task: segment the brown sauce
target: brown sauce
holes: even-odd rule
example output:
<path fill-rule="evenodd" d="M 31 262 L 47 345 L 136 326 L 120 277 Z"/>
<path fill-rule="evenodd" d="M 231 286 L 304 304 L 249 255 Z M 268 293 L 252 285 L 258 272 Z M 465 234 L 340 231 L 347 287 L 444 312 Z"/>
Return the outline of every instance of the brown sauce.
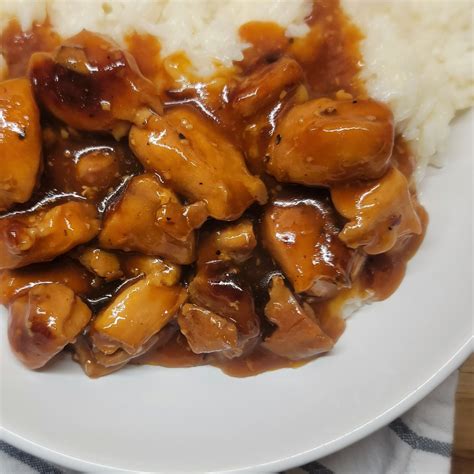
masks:
<path fill-rule="evenodd" d="M 259 347 L 247 356 L 233 359 L 226 359 L 221 358 L 215 361 L 211 361 L 210 364 L 221 369 L 225 374 L 235 377 L 246 377 L 260 374 L 264 372 L 285 368 L 297 368 L 314 359 L 295 361 L 291 361 Z"/>
<path fill-rule="evenodd" d="M 172 368 L 185 368 L 206 365 L 211 365 L 220 369 L 228 375 L 235 377 L 246 377 L 256 375 L 268 371 L 283 368 L 296 368 L 301 366 L 309 361 L 290 361 L 277 355 L 258 347 L 247 356 L 230 359 L 227 359 L 223 356 L 217 356 L 210 354 L 195 354 L 190 348 L 182 334 L 178 333 L 171 341 L 161 348 L 151 350 L 142 356 L 132 361 L 133 364 L 142 365 L 154 365 Z"/>
<path fill-rule="evenodd" d="M 127 47 L 144 75 L 155 83 L 166 110 L 179 106 L 189 107 L 215 122 L 223 134 L 243 152 L 252 173 L 261 175 L 272 197 L 287 193 L 294 193 L 298 186 L 281 185 L 264 173 L 261 159 L 273 135 L 278 118 L 294 105 L 305 100 L 322 97 L 335 97 L 340 94 L 363 98 L 366 94 L 358 75 L 361 59 L 359 45 L 362 35 L 345 16 L 336 0 L 318 0 L 306 22 L 311 30 L 304 38 L 287 38 L 282 28 L 273 23 L 251 22 L 240 27 L 240 38 L 251 45 L 244 53 L 244 59 L 229 69 L 219 69 L 211 78 L 198 78 L 189 73 L 189 63 L 183 54 L 162 59 L 160 43 L 152 35 L 133 33 L 126 38 Z M 134 158 L 125 141 L 117 142 L 98 134 L 61 135 L 60 126 L 45 115 L 44 126 L 51 126 L 57 137 L 53 140 L 44 137 L 45 169 L 41 186 L 30 201 L 18 209 L 30 209 L 41 203 L 47 205 L 64 193 L 93 200 L 97 205 L 114 199 L 123 180 L 141 172 L 143 168 Z M 310 304 L 317 311 L 319 322 L 336 341 L 346 326 L 339 314 L 346 299 L 370 293 L 372 300 L 384 300 L 397 289 L 403 278 L 407 263 L 423 240 L 428 220 L 427 212 L 419 205 L 418 212 L 423 224 L 423 234 L 406 239 L 389 252 L 369 257 L 351 289 L 341 291 L 333 299 L 312 298 Z M 297 367 L 308 361 L 292 361 L 267 351 L 258 344 L 245 355 L 231 360 L 219 355 L 193 353 L 183 335 L 178 332 L 170 342 L 135 359 L 132 363 L 159 365 L 167 367 L 187 367 L 210 364 L 233 376 L 242 377 L 284 367 Z M 288 86 L 283 94 L 250 118 L 240 116 L 231 105 L 233 89 L 236 83 L 263 65 L 271 65 L 284 56 L 296 60 L 304 72 L 303 86 Z M 49 24 L 34 24 L 29 31 L 23 33 L 18 23 L 12 21 L 0 36 L 1 52 L 6 57 L 10 79 L 26 74 L 29 57 L 35 51 L 52 51 L 61 41 Z M 273 325 L 262 315 L 268 299 L 268 286 L 272 276 L 282 272 L 260 242 L 250 259 L 239 266 L 240 278 L 251 287 L 264 338 L 274 330 Z M 81 155 L 95 149 L 114 157 L 112 179 L 91 197 L 74 176 L 73 162 L 79 160 Z M 130 280 L 107 283 L 87 296 L 88 305 L 96 310 L 108 303 L 122 286 L 129 284 Z M 397 136 L 392 162 L 408 179 L 414 173 L 415 162 L 402 138 Z M 256 204 L 244 214 L 254 222 L 259 243 L 259 228 L 262 211 Z M 176 79 L 176 73 L 189 77 L 189 85 L 183 88 Z M 194 273 L 194 267 L 184 270 L 185 277 Z M 305 193 L 330 193 L 306 189 Z M 203 229 L 208 229 L 215 224 L 209 223 Z"/>
<path fill-rule="evenodd" d="M 163 74 L 163 64 L 160 57 L 161 46 L 158 40 L 153 36 L 149 34 L 140 34 L 133 32 L 126 37 L 126 41 L 129 51 L 135 59 L 140 70 L 144 76 L 151 80 L 155 81 L 159 76 Z"/>
<path fill-rule="evenodd" d="M 356 96 L 364 96 L 365 92 L 363 84 L 359 80 L 357 76 L 362 59 L 359 49 L 359 42 L 363 37 L 359 30 L 350 22 L 340 8 L 336 7 L 333 0 L 322 0 L 314 3 L 313 11 L 308 22 L 311 28 L 308 40 L 301 40 L 301 52 L 308 62 L 305 64 L 308 80 L 312 87 L 314 94 L 320 96 L 330 95 L 339 90 L 343 90 Z"/>
<path fill-rule="evenodd" d="M 143 365 L 157 365 L 172 368 L 182 368 L 198 366 L 207 364 L 207 357 L 202 354 L 195 354 L 190 348 L 184 336 L 178 331 L 164 347 L 152 350 L 139 357 L 133 361 L 134 364 Z"/>
<path fill-rule="evenodd" d="M 26 74 L 29 58 L 35 52 L 48 52 L 52 51 L 60 44 L 61 38 L 52 28 L 48 22 L 42 23 L 34 23 L 29 31 L 23 31 L 17 21 L 13 20 L 8 25 L 0 34 L 0 53 L 3 54 L 8 65 L 8 72 L 10 78 L 20 77 Z"/>

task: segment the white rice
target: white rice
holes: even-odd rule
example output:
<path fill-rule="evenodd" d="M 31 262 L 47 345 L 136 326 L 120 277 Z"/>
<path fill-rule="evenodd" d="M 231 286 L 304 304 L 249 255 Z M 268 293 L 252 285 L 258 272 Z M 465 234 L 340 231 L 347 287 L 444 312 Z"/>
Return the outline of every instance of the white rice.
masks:
<path fill-rule="evenodd" d="M 394 113 L 397 129 L 411 145 L 419 164 L 418 178 L 422 177 L 427 163 L 436 163 L 436 152 L 441 149 L 449 132 L 449 125 L 457 110 L 472 106 L 474 102 L 473 57 L 473 9 L 471 0 L 372 0 L 341 0 L 344 8 L 366 36 L 361 46 L 364 59 L 361 75 L 371 96 L 389 104 Z M 134 30 L 155 35 L 160 41 L 165 56 L 177 51 L 184 51 L 192 62 L 196 71 L 203 76 L 211 73 L 216 62 L 229 67 L 233 61 L 240 60 L 246 44 L 239 40 L 238 27 L 251 20 L 274 21 L 285 27 L 288 36 L 302 36 L 309 30 L 303 20 L 311 10 L 311 0 L 31 0 L 1 0 L 0 5 L 0 29 L 13 17 L 17 18 L 23 29 L 28 29 L 33 20 L 42 21 L 48 15 L 56 30 L 65 38 L 85 28 L 107 34 L 122 43 L 124 35 Z M 0 56 L 0 75 L 4 64 Z"/>

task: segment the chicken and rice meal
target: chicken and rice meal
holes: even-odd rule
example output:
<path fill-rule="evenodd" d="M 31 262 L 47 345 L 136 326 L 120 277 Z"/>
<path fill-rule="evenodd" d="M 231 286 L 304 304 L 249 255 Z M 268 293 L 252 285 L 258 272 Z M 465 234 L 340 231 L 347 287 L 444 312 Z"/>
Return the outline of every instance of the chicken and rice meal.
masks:
<path fill-rule="evenodd" d="M 27 368 L 40 369 L 62 351 L 68 351 L 89 377 L 99 377 L 136 363 L 185 368 L 209 363 L 234 376 L 247 376 L 282 367 L 295 367 L 331 350 L 346 329 L 345 316 L 363 303 L 386 299 L 396 290 L 428 227 L 428 217 L 416 190 L 427 164 L 435 162 L 456 112 L 473 104 L 472 55 L 469 2 L 447 2 L 434 12 L 428 2 L 406 1 L 404 16 L 393 2 L 378 3 L 329 0 L 193 2 L 167 0 L 66 2 L 52 1 L 5 1 L 0 16 L 0 301 L 8 310 L 8 336 L 12 352 Z"/>

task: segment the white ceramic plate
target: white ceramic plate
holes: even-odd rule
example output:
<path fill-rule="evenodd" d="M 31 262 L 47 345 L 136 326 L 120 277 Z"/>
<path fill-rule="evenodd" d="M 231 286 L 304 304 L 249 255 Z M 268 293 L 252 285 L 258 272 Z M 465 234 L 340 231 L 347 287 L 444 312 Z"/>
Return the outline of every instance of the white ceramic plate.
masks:
<path fill-rule="evenodd" d="M 389 422 L 422 398 L 462 362 L 472 350 L 472 173 L 474 116 L 472 112 L 457 119 L 446 151 L 447 163 L 443 170 L 429 170 L 422 187 L 421 200 L 429 210 L 431 221 L 425 242 L 411 264 L 402 286 L 389 300 L 366 307 L 350 319 L 345 333 L 332 353 L 301 368 L 281 370 L 246 379 L 230 378 L 213 368 L 171 369 L 152 367 L 132 367 L 98 380 L 89 380 L 77 365 L 64 357 L 42 372 L 27 371 L 10 354 L 6 334 L 6 317 L 1 317 L 1 422 L 4 440 L 22 449 L 64 466 L 83 470 L 114 469 L 161 472 L 259 470 L 279 470 L 305 463 L 333 452 L 367 435 Z"/>

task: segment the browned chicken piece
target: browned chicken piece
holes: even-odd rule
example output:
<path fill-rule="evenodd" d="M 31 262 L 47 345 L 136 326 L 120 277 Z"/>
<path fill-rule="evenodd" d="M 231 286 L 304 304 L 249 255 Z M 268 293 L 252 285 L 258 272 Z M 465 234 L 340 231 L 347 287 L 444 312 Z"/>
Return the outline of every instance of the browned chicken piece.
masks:
<path fill-rule="evenodd" d="M 144 278 L 127 287 L 118 294 L 109 305 L 98 314 L 91 326 L 91 337 L 96 348 L 106 354 L 112 354 L 121 348 L 130 354 L 138 354 L 149 339 L 157 333 L 175 316 L 187 297 L 186 291 L 179 285 L 170 286 L 158 285 L 152 279 Z"/>
<path fill-rule="evenodd" d="M 155 350 L 165 345 L 176 332 L 176 327 L 166 326 L 157 334 L 150 338 L 147 342 L 137 354 L 129 354 L 121 348 L 112 354 L 105 354 L 93 348 L 91 339 L 86 336 L 79 336 L 73 346 L 73 359 L 80 364 L 86 375 L 92 378 L 97 378 L 109 374 L 118 370 L 124 366 L 131 360 L 142 355 L 151 350 Z"/>
<path fill-rule="evenodd" d="M 290 182 L 313 186 L 329 186 L 339 183 L 357 179 L 373 179 L 381 177 L 388 169 L 394 141 L 394 126 L 391 111 L 383 104 L 370 100 L 336 100 L 321 98 L 294 106 L 281 120 L 276 129 L 268 150 L 267 172 L 274 176 L 279 182 Z"/>
<path fill-rule="evenodd" d="M 301 306 L 291 292 L 285 285 L 282 277 L 273 277 L 269 293 L 270 299 L 265 308 L 265 314 L 268 319 L 277 326 L 273 333 L 263 341 L 262 346 L 280 356 L 295 360 L 307 358 L 329 351 L 333 347 L 334 343 L 332 339 L 324 333 L 318 324 L 311 309 L 308 305 Z"/>
<path fill-rule="evenodd" d="M 338 236 L 342 227 L 338 224 L 336 214 L 327 197 L 306 193 L 292 195 L 286 198 L 277 199 L 265 210 L 262 221 L 262 233 L 263 243 L 289 280 L 297 293 L 305 292 L 313 296 L 326 297 L 333 296 L 339 289 L 351 286 L 351 275 L 359 270 L 363 259 L 359 253 L 347 248 Z"/>
<path fill-rule="evenodd" d="M 141 166 L 134 158 L 126 145 L 122 142 L 117 142 L 111 138 L 106 137 L 74 136 L 65 130 L 57 131 L 46 128 L 49 142 L 45 148 L 45 170 L 43 178 L 43 182 L 46 187 L 65 193 L 76 193 L 94 201 L 101 200 L 119 186 L 124 176 L 137 174 L 141 170 Z"/>
<path fill-rule="evenodd" d="M 176 195 L 170 189 L 163 186 L 153 174 L 145 174 L 134 178 L 129 182 L 118 203 L 108 210 L 103 224 L 103 228 L 99 236 L 99 242 L 102 247 L 109 249 L 120 249 L 126 251 L 139 251 L 149 255 L 155 255 L 167 258 L 173 262 L 181 264 L 189 264 L 195 260 L 195 236 L 194 229 L 199 228 L 207 217 L 206 207 L 202 201 L 185 207 L 180 203 Z"/>
<path fill-rule="evenodd" d="M 156 171 L 174 190 L 193 202 L 202 201 L 206 203 L 210 216 L 220 220 L 236 220 L 254 202 L 265 203 L 267 198 L 266 188 L 260 179 L 250 174 L 246 167 L 242 154 L 227 138 L 220 133 L 210 121 L 187 108 L 177 107 L 168 112 L 163 118 L 157 115 L 150 116 L 145 127 L 132 126 L 129 140 L 132 150 L 146 168 Z"/>
<path fill-rule="evenodd" d="M 0 270 L 22 267 L 33 263 L 51 260 L 78 245 L 93 239 L 99 231 L 99 222 L 95 206 L 83 201 L 71 201 L 63 204 L 22 214 L 13 214 L 0 218 Z"/>
<path fill-rule="evenodd" d="M 76 294 L 80 296 L 88 295 L 93 289 L 96 283 L 94 276 L 79 264 L 72 260 L 66 257 L 51 262 L 32 265 L 25 268 L 21 268 L 13 270 L 7 270 L 0 272 L 0 304 L 9 305 L 17 296 L 21 295 L 36 285 L 46 283 L 59 283 L 68 286 Z"/>
<path fill-rule="evenodd" d="M 142 75 L 133 57 L 107 37 L 84 30 L 63 43 L 54 53 L 36 53 L 32 55 L 29 65 L 29 73 L 37 97 L 43 106 L 55 116 L 69 125 L 80 130 L 110 132 L 116 137 L 126 135 L 131 122 L 141 123 L 149 108 L 161 114 L 162 107 L 153 84 Z"/>
<path fill-rule="evenodd" d="M 391 168 L 383 177 L 377 180 L 357 183 L 350 183 L 332 188 L 331 194 L 334 205 L 339 213 L 349 220 L 339 235 L 340 239 L 348 246 L 352 248 L 362 247 L 365 252 L 372 255 L 386 252 L 392 248 L 400 238 L 409 234 L 420 234 L 422 230 L 421 223 L 414 206 L 414 199 L 410 193 L 407 180 L 403 174 L 395 168 Z"/>
<path fill-rule="evenodd" d="M 173 336 L 177 330 L 177 324 L 168 324 L 147 340 L 147 342 L 143 344 L 139 351 L 131 354 L 122 349 L 117 350 L 111 354 L 107 354 L 94 347 L 92 347 L 95 360 L 100 364 L 106 367 L 111 367 L 116 365 L 120 365 L 144 354 L 150 350 L 159 348 L 166 344 Z"/>
<path fill-rule="evenodd" d="M 215 231 L 202 238 L 199 248 L 198 264 L 203 264 L 215 260 L 229 260 L 238 263 L 242 263 L 250 257 L 257 244 L 257 241 L 254 232 L 252 223 L 248 218 L 236 224 Z"/>
<path fill-rule="evenodd" d="M 10 307 L 10 315 L 8 331 L 9 342 L 14 353 L 23 364 L 32 369 L 36 369 L 45 365 L 50 359 L 64 348 L 66 344 L 73 342 L 76 337 L 83 329 L 91 318 L 91 311 L 71 289 L 61 284 L 52 283 L 48 284 L 40 284 L 33 287 L 26 293 L 14 300 Z"/>
<path fill-rule="evenodd" d="M 260 323 L 256 313 L 251 289 L 243 279 L 237 266 L 232 263 L 216 260 L 202 266 L 190 284 L 188 289 L 191 302 L 235 323 L 239 333 L 239 346 L 243 347 L 244 343 L 258 335 L 260 330 Z"/>
<path fill-rule="evenodd" d="M 141 275 L 145 276 L 157 283 L 169 286 L 177 284 L 181 277 L 181 268 L 180 266 L 159 258 L 145 255 L 135 254 L 127 254 L 121 256 L 121 265 L 125 274 L 129 279 Z"/>
<path fill-rule="evenodd" d="M 112 281 L 121 278 L 123 275 L 120 264 L 119 258 L 114 254 L 99 248 L 88 247 L 80 250 L 77 258 L 81 264 L 91 272 L 103 278 L 107 281 Z"/>
<path fill-rule="evenodd" d="M 238 352 L 238 331 L 236 325 L 233 321 L 193 304 L 185 304 L 178 315 L 178 322 L 181 332 L 186 338 L 193 352 L 197 354 L 214 352 L 219 351 L 225 351 Z"/>
<path fill-rule="evenodd" d="M 41 134 L 38 109 L 35 103 L 30 83 L 26 78 L 8 80 L 0 83 L 0 211 L 4 211 L 16 203 L 24 203 L 30 198 L 35 187 L 41 166 Z"/>
<path fill-rule="evenodd" d="M 233 93 L 232 105 L 244 118 L 252 115 L 263 108 L 278 100 L 282 94 L 286 95 L 287 92 L 301 81 L 303 77 L 303 71 L 301 67 L 294 59 L 287 57 L 282 57 L 273 63 L 264 65 L 259 67 L 252 73 L 246 76 L 238 85 Z"/>
<path fill-rule="evenodd" d="M 227 351 L 225 355 L 232 357 L 241 354 L 247 342 L 260 334 L 260 323 L 255 308 L 252 292 L 249 285 L 243 278 L 238 264 L 248 259 L 256 245 L 256 240 L 252 223 L 246 219 L 238 223 L 214 230 L 203 236 L 200 243 L 198 259 L 198 271 L 188 287 L 191 302 L 203 310 L 207 310 L 221 318 L 234 324 L 238 333 L 238 347 Z M 215 344 L 210 333 L 209 345 Z"/>
<path fill-rule="evenodd" d="M 199 249 L 198 272 L 188 288 L 192 302 L 197 304 L 188 304 L 183 307 L 178 319 L 181 330 L 186 337 L 190 346 L 195 353 L 202 353 L 222 351 L 226 357 L 234 357 L 241 354 L 248 341 L 259 334 L 259 322 L 255 312 L 253 298 L 249 287 L 243 282 L 238 268 L 234 263 L 240 263 L 248 259 L 256 245 L 252 224 L 248 219 L 215 231 L 204 236 Z"/>
<path fill-rule="evenodd" d="M 110 365 L 107 367 L 97 362 L 95 355 L 89 342 L 85 336 L 79 336 L 73 346 L 73 358 L 81 367 L 86 375 L 91 378 L 96 378 L 104 376 L 114 372 L 118 370 L 127 364 L 127 360 L 123 361 L 120 363 L 118 362 L 114 365 Z"/>

